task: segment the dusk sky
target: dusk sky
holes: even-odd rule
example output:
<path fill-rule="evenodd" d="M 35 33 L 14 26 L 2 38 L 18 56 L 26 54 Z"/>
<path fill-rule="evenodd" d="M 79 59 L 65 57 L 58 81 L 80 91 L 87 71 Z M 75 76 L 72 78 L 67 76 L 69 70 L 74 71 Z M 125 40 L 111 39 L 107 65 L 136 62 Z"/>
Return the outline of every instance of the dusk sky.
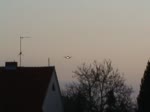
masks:
<path fill-rule="evenodd" d="M 150 57 L 150 1 L 148 0 L 0 0 L 0 49 L 1 55 L 0 62 L 0 66 L 4 66 L 5 61 L 19 61 L 19 36 L 28 36 L 33 38 L 23 39 L 23 55 L 22 66 L 47 66 L 48 62 L 47 61 L 50 56 L 51 65 L 55 65 L 58 76 L 60 82 L 66 82 L 72 80 L 72 71 L 76 69 L 76 67 L 84 62 L 91 63 L 95 60 L 101 62 L 105 59 L 111 59 L 114 67 L 119 69 L 120 72 L 123 73 L 129 85 L 132 85 L 136 93 L 138 93 L 139 85 L 148 61 Z M 67 55 L 73 56 L 69 61 L 63 58 Z"/>

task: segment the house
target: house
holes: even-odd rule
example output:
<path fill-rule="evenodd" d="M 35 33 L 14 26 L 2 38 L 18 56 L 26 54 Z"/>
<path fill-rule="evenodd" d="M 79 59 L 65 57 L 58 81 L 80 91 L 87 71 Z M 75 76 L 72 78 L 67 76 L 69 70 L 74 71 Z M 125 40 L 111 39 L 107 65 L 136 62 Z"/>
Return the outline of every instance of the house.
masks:
<path fill-rule="evenodd" d="M 5 67 L 0 67 L 0 112 L 63 112 L 63 107 L 60 89 L 55 69 L 55 67 L 19 67 L 17 66 L 17 62 L 6 62 Z"/>

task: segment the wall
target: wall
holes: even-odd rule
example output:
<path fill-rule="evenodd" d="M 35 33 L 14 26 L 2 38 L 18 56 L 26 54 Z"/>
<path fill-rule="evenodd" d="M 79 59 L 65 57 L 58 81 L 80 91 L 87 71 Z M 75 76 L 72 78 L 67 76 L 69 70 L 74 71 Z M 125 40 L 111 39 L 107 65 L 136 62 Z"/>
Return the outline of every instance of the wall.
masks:
<path fill-rule="evenodd" d="M 51 78 L 51 81 L 50 81 L 46 97 L 45 98 L 43 106 L 43 112 L 63 112 L 63 107 L 61 95 L 59 86 L 56 74 L 54 71 L 53 74 Z M 54 84 L 54 88 L 53 86 Z"/>

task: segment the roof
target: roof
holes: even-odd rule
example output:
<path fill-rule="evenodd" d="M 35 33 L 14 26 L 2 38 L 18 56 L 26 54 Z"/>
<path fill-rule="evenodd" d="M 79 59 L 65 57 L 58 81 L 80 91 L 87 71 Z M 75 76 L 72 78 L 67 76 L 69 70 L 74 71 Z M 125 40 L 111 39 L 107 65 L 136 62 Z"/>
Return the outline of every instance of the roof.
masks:
<path fill-rule="evenodd" d="M 45 95 L 46 95 L 47 90 L 52 74 L 55 69 L 54 67 L 18 67 L 14 70 L 8 70 L 4 68 L 6 67 L 0 67 L 0 111 L 3 112 L 1 109 L 5 111 L 6 112 L 10 111 L 15 112 L 42 112 L 41 110 Z"/>

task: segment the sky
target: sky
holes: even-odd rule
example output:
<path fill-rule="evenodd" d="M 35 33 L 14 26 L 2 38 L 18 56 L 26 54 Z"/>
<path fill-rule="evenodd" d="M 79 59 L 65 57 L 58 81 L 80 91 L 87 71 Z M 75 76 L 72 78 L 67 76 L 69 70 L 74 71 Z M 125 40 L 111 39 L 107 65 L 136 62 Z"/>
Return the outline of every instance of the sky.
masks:
<path fill-rule="evenodd" d="M 150 49 L 150 13 L 149 0 L 0 0 L 0 49 L 1 55 L 0 62 L 0 66 L 4 66 L 5 61 L 19 61 L 19 36 L 28 37 L 32 38 L 24 38 L 22 41 L 22 47 L 23 53 L 22 66 L 48 66 L 48 56 L 50 59 L 50 64 L 55 66 L 57 71 L 58 77 L 60 83 L 72 81 L 73 71 L 84 62 L 91 63 L 95 60 L 101 62 L 105 59 L 111 59 L 114 67 L 119 69 L 120 72 L 123 73 L 126 80 L 129 85 L 133 86 L 136 95 L 138 94 L 140 83 L 145 69 L 150 56 L 149 47 Z M 69 60 L 63 58 L 68 55 L 73 57 Z"/>

